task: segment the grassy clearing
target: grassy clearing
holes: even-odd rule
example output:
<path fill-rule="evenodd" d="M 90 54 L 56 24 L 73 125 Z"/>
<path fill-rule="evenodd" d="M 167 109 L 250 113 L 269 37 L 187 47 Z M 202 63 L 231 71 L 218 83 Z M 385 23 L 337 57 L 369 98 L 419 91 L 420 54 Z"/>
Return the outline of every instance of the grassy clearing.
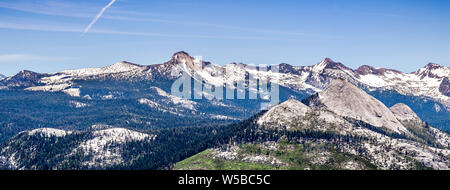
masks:
<path fill-rule="evenodd" d="M 346 164 L 352 163 L 356 165 L 357 169 L 372 170 L 377 168 L 368 161 L 360 157 L 345 153 L 338 152 L 325 144 L 315 143 L 293 144 L 285 142 L 280 142 L 279 147 L 275 150 L 270 150 L 266 149 L 260 144 L 248 144 L 240 145 L 236 160 L 232 161 L 214 157 L 213 152 L 211 149 L 206 150 L 194 156 L 177 163 L 173 168 L 177 170 L 303 170 L 307 169 L 316 170 L 341 170 L 346 168 Z M 282 165 L 277 165 L 242 161 L 242 158 L 249 156 L 268 156 L 277 159 L 283 163 Z M 325 153 L 323 160 L 319 163 L 315 161 L 320 153 Z"/>

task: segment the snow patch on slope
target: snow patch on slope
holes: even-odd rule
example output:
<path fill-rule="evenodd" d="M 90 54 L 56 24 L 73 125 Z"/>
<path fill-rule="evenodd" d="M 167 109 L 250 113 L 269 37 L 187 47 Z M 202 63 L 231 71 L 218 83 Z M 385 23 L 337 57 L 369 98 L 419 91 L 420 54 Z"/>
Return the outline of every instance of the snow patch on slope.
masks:
<path fill-rule="evenodd" d="M 212 118 L 222 120 L 241 120 L 239 119 L 228 116 L 222 115 L 210 114 L 209 116 Z"/>
<path fill-rule="evenodd" d="M 72 134 L 72 132 L 70 131 L 66 131 L 58 129 L 48 128 L 42 128 L 38 129 L 35 129 L 28 132 L 26 133 L 31 136 L 35 135 L 39 135 L 39 136 L 47 138 L 54 137 L 63 137 L 67 135 Z"/>
<path fill-rule="evenodd" d="M 189 100 L 177 97 L 169 94 L 163 90 L 157 87 L 151 87 L 151 89 L 155 90 L 159 96 L 165 97 L 168 101 L 174 104 L 179 105 L 187 109 L 193 110 L 197 109 L 194 107 L 198 104 L 196 102 Z"/>
<path fill-rule="evenodd" d="M 40 82 L 46 85 L 40 86 L 35 86 L 27 88 L 24 90 L 35 91 L 54 92 L 58 92 L 60 91 L 74 97 L 79 97 L 80 95 L 80 89 L 78 88 L 74 88 L 73 86 L 72 79 L 69 75 L 63 74 L 57 74 L 52 76 L 41 78 Z"/>
<path fill-rule="evenodd" d="M 141 104 L 144 104 L 152 108 L 158 108 L 159 106 L 159 104 L 151 100 L 144 98 L 142 98 L 137 101 Z"/>
<path fill-rule="evenodd" d="M 82 142 L 78 147 L 73 150 L 71 154 L 76 154 L 80 152 L 87 156 L 91 155 L 91 159 L 84 162 L 83 161 L 83 165 L 90 167 L 104 167 L 111 166 L 123 163 L 123 158 L 121 153 L 120 146 L 113 146 L 119 144 L 124 144 L 135 141 L 154 140 L 156 137 L 156 135 L 151 135 L 130 130 L 121 128 L 112 128 L 103 130 L 95 131 L 92 133 L 93 137 L 92 139 Z"/>
<path fill-rule="evenodd" d="M 69 105 L 75 108 L 84 108 L 89 106 L 89 104 L 84 103 L 76 101 L 69 101 Z"/>

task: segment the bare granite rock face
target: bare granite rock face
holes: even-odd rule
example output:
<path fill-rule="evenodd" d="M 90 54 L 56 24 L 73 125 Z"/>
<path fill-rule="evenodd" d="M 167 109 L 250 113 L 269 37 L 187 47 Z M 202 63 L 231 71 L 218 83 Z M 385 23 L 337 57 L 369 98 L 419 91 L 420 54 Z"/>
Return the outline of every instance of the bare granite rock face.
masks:
<path fill-rule="evenodd" d="M 429 125 L 422 121 L 410 107 L 402 103 L 398 103 L 390 108 L 390 109 L 394 114 L 397 118 L 399 120 L 407 127 L 419 127 L 419 129 L 425 130 L 427 134 L 432 135 L 435 140 L 438 143 L 442 146 L 448 149 L 450 146 L 450 136 L 446 133 L 439 130 Z"/>
<path fill-rule="evenodd" d="M 334 112 L 339 115 L 363 121 L 377 127 L 382 127 L 398 133 L 408 132 L 406 128 L 401 124 L 390 110 L 381 102 L 347 81 L 341 79 L 337 79 L 331 83 L 324 91 L 320 92 L 318 98 L 321 103 L 325 105 L 327 109 Z"/>
<path fill-rule="evenodd" d="M 420 119 L 412 109 L 408 106 L 402 103 L 398 103 L 390 108 L 390 109 L 395 116 L 396 116 L 398 120 L 416 120 L 420 121 Z"/>
<path fill-rule="evenodd" d="M 286 122 L 292 121 L 296 118 L 305 116 L 307 112 L 311 110 L 312 109 L 299 101 L 294 99 L 290 99 L 290 100 L 284 102 L 280 104 L 275 106 L 266 113 L 258 120 L 258 124 L 261 125 L 270 125 L 268 124 L 280 126 L 286 125 L 285 121 Z"/>

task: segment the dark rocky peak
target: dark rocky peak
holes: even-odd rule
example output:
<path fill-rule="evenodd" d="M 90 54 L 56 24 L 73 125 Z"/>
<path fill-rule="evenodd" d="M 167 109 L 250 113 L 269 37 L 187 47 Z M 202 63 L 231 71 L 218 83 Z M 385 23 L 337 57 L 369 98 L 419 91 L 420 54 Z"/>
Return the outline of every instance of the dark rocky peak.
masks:
<path fill-rule="evenodd" d="M 440 85 L 439 90 L 443 95 L 450 97 L 450 82 L 449 78 L 444 78 Z"/>
<path fill-rule="evenodd" d="M 438 64 L 434 63 L 431 63 L 431 62 L 424 67 L 430 70 L 441 68 L 442 66 Z"/>
<path fill-rule="evenodd" d="M 48 76 L 47 74 L 42 74 L 26 70 L 23 70 L 11 77 L 5 79 L 3 82 L 6 86 L 13 87 L 28 87 L 35 86 L 39 85 L 40 82 L 39 82 L 41 78 Z"/>
<path fill-rule="evenodd" d="M 12 77 L 10 78 L 13 79 L 26 79 L 30 80 L 37 79 L 45 75 L 43 74 L 38 73 L 31 71 L 27 70 L 23 70 L 21 71 Z"/>
<path fill-rule="evenodd" d="M 169 61 L 164 64 L 174 66 L 184 64 L 186 64 L 187 67 L 193 69 L 194 71 L 196 67 L 200 66 L 196 64 L 201 64 L 201 69 L 208 65 L 212 63 L 201 60 L 201 63 L 195 63 L 195 58 L 191 56 L 186 52 L 185 51 L 181 51 L 176 53 L 175 53 Z"/>
<path fill-rule="evenodd" d="M 383 75 L 388 71 L 396 73 L 401 73 L 401 72 L 396 70 L 383 68 L 375 68 L 371 66 L 367 65 L 362 65 L 364 66 L 360 66 L 359 68 L 355 70 L 355 74 L 356 73 L 360 75 L 366 75 L 370 74 L 375 75 Z"/>

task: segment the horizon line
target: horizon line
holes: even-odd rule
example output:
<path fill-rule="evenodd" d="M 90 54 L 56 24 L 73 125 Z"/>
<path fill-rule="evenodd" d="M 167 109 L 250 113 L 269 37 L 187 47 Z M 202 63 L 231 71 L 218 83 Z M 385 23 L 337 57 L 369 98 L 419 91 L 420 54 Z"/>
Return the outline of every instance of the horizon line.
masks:
<path fill-rule="evenodd" d="M 406 74 L 412 74 L 417 71 L 421 69 L 426 67 L 431 64 L 435 64 L 442 67 L 450 68 L 447 66 L 432 62 L 429 62 L 425 65 L 411 72 L 406 72 L 395 69 L 388 68 L 384 67 L 376 67 L 369 65 L 365 64 L 361 65 L 356 68 L 352 68 L 347 66 L 343 63 L 339 61 L 334 61 L 332 58 L 326 57 L 323 60 L 311 65 L 296 65 L 288 63 L 283 62 L 276 64 L 259 64 L 259 66 L 263 65 L 267 67 L 272 66 L 279 66 L 283 64 L 286 64 L 290 66 L 297 67 L 309 67 L 317 65 L 327 61 L 327 60 L 331 62 L 341 64 L 345 67 L 353 71 L 355 71 L 364 66 L 368 66 L 377 69 L 386 69 Z M 169 60 L 162 63 L 157 63 L 146 65 L 141 64 L 124 60 L 115 62 L 111 64 L 101 67 L 84 67 L 80 68 L 66 69 L 56 72 L 37 72 L 32 70 L 26 69 L 22 69 L 18 72 L 13 75 L 7 75 L 3 73 L 0 73 L 1 74 L 7 77 L 12 77 L 23 71 L 27 71 L 42 74 L 53 74 L 73 70 L 101 68 L 106 68 L 118 63 L 125 63 L 132 64 L 136 65 L 140 67 L 145 67 L 164 64 L 174 58 L 169 59 Z M 225 64 L 215 64 L 209 61 L 203 60 L 201 61 L 205 62 L 209 62 L 213 65 L 221 66 L 225 66 L 231 64 L 242 64 L 252 66 L 258 66 L 258 64 L 249 64 L 241 62 L 237 62 L 233 61 Z M 179 53 L 183 53 L 195 59 L 197 57 L 202 57 L 200 56 L 192 56 L 185 51 L 178 51 L 174 53 L 173 52 L 172 57 Z M 14 55 L 18 55 L 20 54 L 0 54 L 0 56 Z M 0 63 L 5 61 L 0 60 Z M 22 56 L 26 54 L 21 54 Z M 33 54 L 29 56 L 34 56 Z M 38 55 L 34 57 L 39 57 Z"/>

